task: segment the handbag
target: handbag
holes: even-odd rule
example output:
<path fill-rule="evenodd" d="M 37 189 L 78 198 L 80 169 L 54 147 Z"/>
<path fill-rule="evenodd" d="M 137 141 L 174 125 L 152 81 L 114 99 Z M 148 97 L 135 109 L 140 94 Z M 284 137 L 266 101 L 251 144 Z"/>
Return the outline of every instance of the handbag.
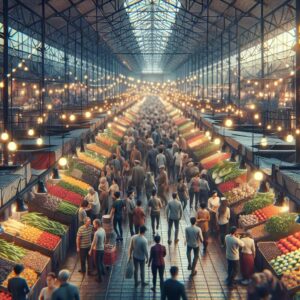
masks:
<path fill-rule="evenodd" d="M 133 262 L 132 258 L 130 258 L 127 263 L 125 274 L 125 278 L 127 279 L 131 279 L 133 277 L 134 269 Z"/>

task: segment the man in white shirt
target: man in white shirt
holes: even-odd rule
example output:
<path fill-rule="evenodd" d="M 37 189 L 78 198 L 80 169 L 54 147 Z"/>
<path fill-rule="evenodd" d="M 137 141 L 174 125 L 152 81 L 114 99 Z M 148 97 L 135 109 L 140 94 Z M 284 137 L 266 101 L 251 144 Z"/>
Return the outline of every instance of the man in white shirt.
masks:
<path fill-rule="evenodd" d="M 174 155 L 174 171 L 175 181 L 177 181 L 179 176 L 180 176 L 183 164 L 184 152 L 183 154 L 182 149 L 179 149 Z"/>
<path fill-rule="evenodd" d="M 237 234 L 237 227 L 233 226 L 230 230 L 230 234 L 226 235 L 225 239 L 226 249 L 226 255 L 228 266 L 228 271 L 227 284 L 229 288 L 233 288 L 235 284 L 234 280 L 237 275 L 239 271 L 239 262 L 240 256 L 239 252 L 240 248 L 244 247 L 244 243 L 239 237 Z"/>
<path fill-rule="evenodd" d="M 95 252 L 96 266 L 97 270 L 97 274 L 98 276 L 97 281 L 100 282 L 102 281 L 102 275 L 105 275 L 105 268 L 103 264 L 104 252 L 104 246 L 106 239 L 106 235 L 105 230 L 101 227 L 101 222 L 98 218 L 93 221 L 93 225 L 96 231 L 95 230 L 94 236 L 89 253 L 90 257 L 92 254 L 94 250 Z"/>
<path fill-rule="evenodd" d="M 90 187 L 87 194 L 84 199 L 88 201 L 91 207 L 90 213 L 91 221 L 92 221 L 98 217 L 100 213 L 100 203 L 98 194 L 94 189 L 93 187 Z"/>

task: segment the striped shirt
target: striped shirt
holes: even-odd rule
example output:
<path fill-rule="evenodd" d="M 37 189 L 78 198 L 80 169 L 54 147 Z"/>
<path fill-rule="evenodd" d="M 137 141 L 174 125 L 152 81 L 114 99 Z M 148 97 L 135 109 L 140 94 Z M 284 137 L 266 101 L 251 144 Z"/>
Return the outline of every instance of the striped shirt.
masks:
<path fill-rule="evenodd" d="M 80 248 L 89 248 L 91 245 L 93 229 L 93 226 L 91 225 L 88 227 L 87 227 L 84 225 L 82 225 L 78 230 L 77 235 L 80 239 Z"/>

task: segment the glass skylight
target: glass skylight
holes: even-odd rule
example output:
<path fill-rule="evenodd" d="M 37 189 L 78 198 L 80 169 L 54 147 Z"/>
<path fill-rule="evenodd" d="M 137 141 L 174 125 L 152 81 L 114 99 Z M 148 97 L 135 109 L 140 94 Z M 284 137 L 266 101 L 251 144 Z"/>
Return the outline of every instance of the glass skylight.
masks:
<path fill-rule="evenodd" d="M 143 72 L 146 73 L 160 73 L 164 71 L 161 68 L 161 63 L 162 57 L 167 45 L 170 36 L 172 32 L 172 27 L 175 22 L 177 13 L 181 3 L 177 0 L 127 0 L 124 4 L 133 28 L 133 31 L 144 59 Z"/>

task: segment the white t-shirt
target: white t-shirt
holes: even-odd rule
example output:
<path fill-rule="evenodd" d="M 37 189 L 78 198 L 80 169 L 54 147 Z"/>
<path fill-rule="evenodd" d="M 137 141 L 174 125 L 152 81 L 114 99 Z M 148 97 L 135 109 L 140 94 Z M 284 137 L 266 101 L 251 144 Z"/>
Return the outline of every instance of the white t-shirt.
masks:
<path fill-rule="evenodd" d="M 174 155 L 175 161 L 175 165 L 178 166 L 182 166 L 183 159 L 184 157 L 184 153 L 182 152 L 176 152 Z"/>

